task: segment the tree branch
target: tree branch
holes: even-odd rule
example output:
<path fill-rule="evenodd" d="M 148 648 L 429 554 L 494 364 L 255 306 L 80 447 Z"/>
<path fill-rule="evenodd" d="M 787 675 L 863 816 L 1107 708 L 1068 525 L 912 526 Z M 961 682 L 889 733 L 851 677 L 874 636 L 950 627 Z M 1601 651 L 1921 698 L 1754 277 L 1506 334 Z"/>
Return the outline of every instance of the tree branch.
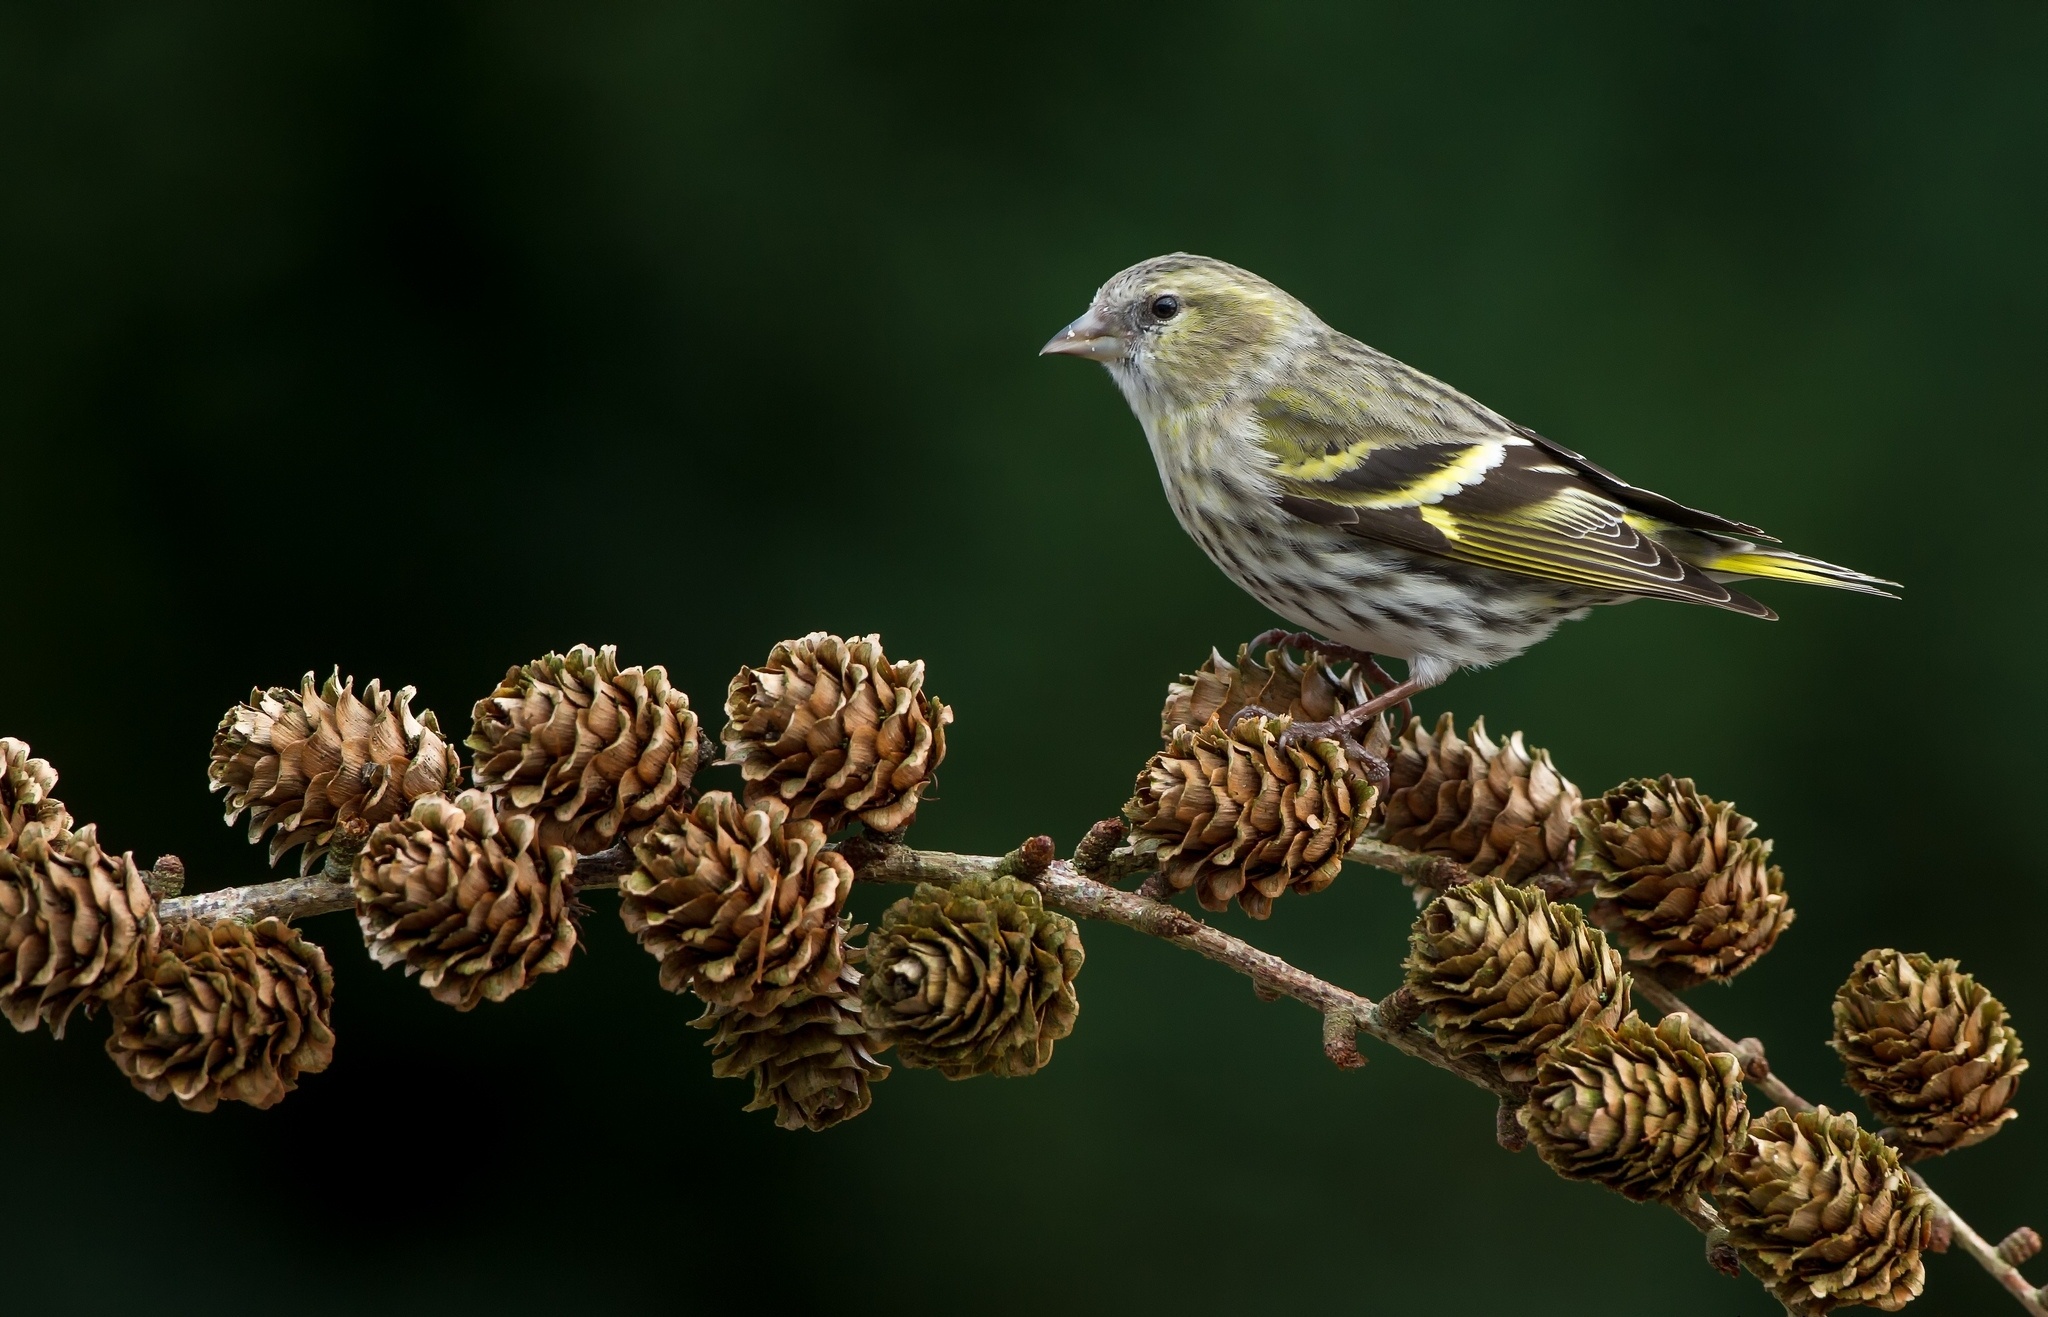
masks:
<path fill-rule="evenodd" d="M 1420 1010 L 1404 989 L 1378 1002 L 1318 978 L 1161 900 L 1108 885 L 1079 872 L 1070 860 L 1045 860 L 1051 844 L 1039 837 L 1003 857 L 920 850 L 863 833 L 840 845 L 861 881 L 949 886 L 968 878 L 1013 874 L 1036 885 L 1047 905 L 1073 916 L 1112 922 L 1194 952 L 1247 976 L 1262 996 L 1285 996 L 1301 1002 L 1323 1016 L 1322 1049 L 1340 1067 L 1363 1065 L 1354 1037 L 1361 1032 L 1517 1104 L 1522 1094 L 1482 1061 L 1449 1056 L 1418 1023 Z M 343 873 L 339 878 L 318 874 L 165 899 L 157 904 L 161 919 L 221 919 L 302 918 L 354 908 L 353 892 Z M 1661 983 L 1638 977 L 1634 994 L 1664 1014 L 1686 1013 L 1696 1038 L 1742 1059 L 1746 1079 L 1779 1104 L 1800 1111 L 1813 1107 L 1770 1071 L 1760 1041 L 1730 1038 Z M 2023 1276 L 1926 1184 L 1923 1175 L 1908 1169 L 1960 1246 L 2036 1317 L 2048 1317 L 2048 1305 Z M 1401 875 L 1419 887 L 1438 890 L 1470 880 L 1468 872 L 1450 860 L 1365 839 L 1347 857 Z M 635 865 L 630 848 L 622 845 L 581 857 L 573 874 L 579 891 L 614 887 Z M 1696 1198 L 1673 1209 L 1707 1238 L 1708 1261 L 1725 1272 L 1731 1259 L 1712 1206 Z M 1121 851 L 1102 871 L 1122 875 L 1141 871 Z M 1505 1145 L 1514 1142 L 1503 1123 L 1497 1135 Z"/>

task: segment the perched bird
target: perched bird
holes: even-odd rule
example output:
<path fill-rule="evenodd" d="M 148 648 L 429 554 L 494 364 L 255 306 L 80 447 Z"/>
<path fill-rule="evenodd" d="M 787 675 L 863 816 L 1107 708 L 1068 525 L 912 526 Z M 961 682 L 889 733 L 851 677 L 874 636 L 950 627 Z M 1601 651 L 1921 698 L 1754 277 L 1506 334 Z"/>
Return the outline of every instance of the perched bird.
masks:
<path fill-rule="evenodd" d="M 1176 253 L 1135 264 L 1104 283 L 1087 311 L 1041 350 L 1104 363 L 1143 427 L 1173 510 L 1183 527 L 1230 578 L 1281 617 L 1328 636 L 1333 650 L 1400 657 L 1408 678 L 1343 719 L 1346 729 L 1467 667 L 1490 665 L 1514 657 L 1594 606 L 1652 597 L 1707 604 L 1770 620 L 1773 610 L 1727 584 L 1746 579 L 1788 580 L 1887 596 L 1888 581 L 1760 544 L 1777 542 L 1754 527 L 1688 507 L 1630 484 L 1579 454 L 1508 420 L 1457 390 L 1329 327 L 1301 302 L 1262 277 L 1212 258 Z"/>

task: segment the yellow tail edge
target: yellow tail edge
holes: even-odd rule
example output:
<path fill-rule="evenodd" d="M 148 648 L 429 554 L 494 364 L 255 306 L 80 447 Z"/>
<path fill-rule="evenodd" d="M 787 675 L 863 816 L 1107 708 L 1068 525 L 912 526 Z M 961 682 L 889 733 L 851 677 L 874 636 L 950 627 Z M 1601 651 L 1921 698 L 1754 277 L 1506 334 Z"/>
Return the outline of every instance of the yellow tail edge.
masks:
<path fill-rule="evenodd" d="M 1817 559 L 1782 551 L 1746 549 L 1726 553 L 1696 564 L 1707 571 L 1742 578 L 1780 580 L 1852 591 L 1888 598 L 1899 598 L 1893 591 L 1901 588 L 1898 584 Z"/>

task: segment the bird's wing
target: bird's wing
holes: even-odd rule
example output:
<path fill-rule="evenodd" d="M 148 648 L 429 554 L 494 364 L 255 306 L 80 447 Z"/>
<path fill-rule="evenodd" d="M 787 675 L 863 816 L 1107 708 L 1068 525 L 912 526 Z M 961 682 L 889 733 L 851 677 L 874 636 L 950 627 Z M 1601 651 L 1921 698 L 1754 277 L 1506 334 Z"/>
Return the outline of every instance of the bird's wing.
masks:
<path fill-rule="evenodd" d="M 1778 543 L 1777 538 L 1747 524 L 1689 507 L 1666 497 L 1633 485 L 1582 455 L 1537 433 L 1501 418 L 1513 433 L 1529 441 L 1577 471 L 1591 483 L 1630 507 L 1676 526 L 1755 541 Z"/>
<path fill-rule="evenodd" d="M 1335 407 L 1318 395 L 1289 391 L 1266 395 L 1253 405 L 1282 508 L 1298 516 L 1366 539 L 1466 563 L 1597 590 L 1709 604 L 1766 617 L 1773 615 L 1767 607 L 1721 584 L 1662 544 L 1650 533 L 1660 518 L 1649 509 L 1632 508 L 1552 447 L 1520 433 L 1496 433 L 1467 424 L 1453 429 L 1378 420 L 1359 407 Z"/>

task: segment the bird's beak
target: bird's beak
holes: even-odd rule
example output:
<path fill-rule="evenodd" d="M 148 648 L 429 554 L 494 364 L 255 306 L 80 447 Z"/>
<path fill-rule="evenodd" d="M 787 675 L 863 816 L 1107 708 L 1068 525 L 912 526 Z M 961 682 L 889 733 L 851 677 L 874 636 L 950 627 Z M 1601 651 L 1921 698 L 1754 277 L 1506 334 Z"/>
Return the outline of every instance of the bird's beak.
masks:
<path fill-rule="evenodd" d="M 1121 359 L 1126 344 L 1103 309 L 1092 307 L 1089 311 L 1065 328 L 1041 349 L 1040 355 L 1069 355 L 1105 362 Z"/>

